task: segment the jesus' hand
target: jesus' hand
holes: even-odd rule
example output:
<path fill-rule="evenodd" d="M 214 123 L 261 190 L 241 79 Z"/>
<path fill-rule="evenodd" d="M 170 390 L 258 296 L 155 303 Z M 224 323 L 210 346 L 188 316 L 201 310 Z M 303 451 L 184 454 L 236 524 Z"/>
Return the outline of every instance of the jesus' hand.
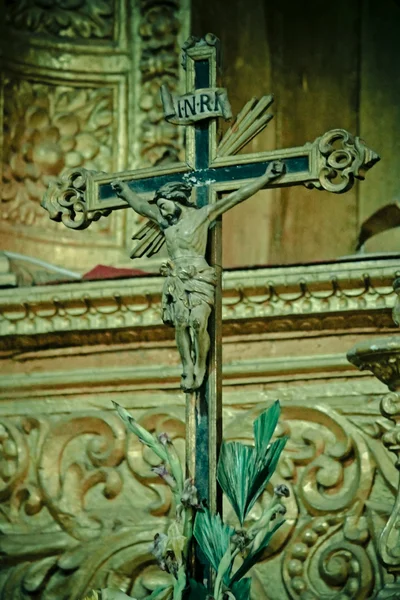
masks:
<path fill-rule="evenodd" d="M 129 187 L 127 183 L 118 179 L 111 182 L 111 186 L 118 196 L 124 199 L 127 192 L 129 193 L 130 188 Z"/>
<path fill-rule="evenodd" d="M 277 161 L 272 161 L 268 166 L 265 175 L 268 176 L 270 180 L 276 179 L 282 175 L 286 172 L 286 167 L 284 163 L 282 161 L 276 160 Z"/>

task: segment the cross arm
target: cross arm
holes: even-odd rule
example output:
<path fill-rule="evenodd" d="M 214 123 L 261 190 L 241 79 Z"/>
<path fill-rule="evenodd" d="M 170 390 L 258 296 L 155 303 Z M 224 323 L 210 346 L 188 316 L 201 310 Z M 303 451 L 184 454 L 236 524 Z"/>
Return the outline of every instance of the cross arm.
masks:
<path fill-rule="evenodd" d="M 335 193 L 343 193 L 351 189 L 356 180 L 363 180 L 367 171 L 379 160 L 379 156 L 365 145 L 359 137 L 353 136 L 344 129 L 335 129 L 327 132 L 315 140 L 300 147 L 288 148 L 253 154 L 244 154 L 228 156 L 216 156 L 207 174 L 215 192 L 231 192 L 264 175 L 269 164 L 273 161 L 281 161 L 285 166 L 285 173 L 280 178 L 267 183 L 267 187 L 283 187 L 299 185 Z"/>
<path fill-rule="evenodd" d="M 41 204 L 49 213 L 50 219 L 62 223 L 69 228 L 79 230 L 87 228 L 93 222 L 99 220 L 102 216 L 107 216 L 114 210 L 126 208 L 130 205 L 139 213 L 157 222 L 156 207 L 151 206 L 145 199 L 150 196 L 163 185 L 171 181 L 183 181 L 190 169 L 187 164 L 182 162 L 167 166 L 154 168 L 146 168 L 114 174 L 108 174 L 89 170 L 82 168 L 66 170 L 60 177 L 50 185 L 44 196 Z M 111 185 L 117 180 L 124 183 L 131 192 L 129 199 L 120 197 Z"/>

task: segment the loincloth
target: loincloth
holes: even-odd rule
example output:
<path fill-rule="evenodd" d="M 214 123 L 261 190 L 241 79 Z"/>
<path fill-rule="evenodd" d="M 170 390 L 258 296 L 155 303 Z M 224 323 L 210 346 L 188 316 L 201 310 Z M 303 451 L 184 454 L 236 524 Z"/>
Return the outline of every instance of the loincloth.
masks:
<path fill-rule="evenodd" d="M 169 261 L 161 266 L 160 273 L 166 277 L 163 287 L 162 298 L 162 318 L 164 323 L 175 326 L 178 323 L 189 323 L 190 314 L 193 309 L 201 305 L 207 305 L 212 308 L 214 305 L 215 298 L 216 276 L 214 268 L 203 264 L 199 266 L 192 264 L 181 266 L 171 261 Z"/>

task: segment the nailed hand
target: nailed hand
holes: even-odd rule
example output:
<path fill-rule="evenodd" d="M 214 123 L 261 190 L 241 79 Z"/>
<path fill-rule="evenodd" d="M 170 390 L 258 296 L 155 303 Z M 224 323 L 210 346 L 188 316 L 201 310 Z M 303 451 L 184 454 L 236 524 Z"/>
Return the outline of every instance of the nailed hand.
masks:
<path fill-rule="evenodd" d="M 272 161 L 268 166 L 266 173 L 270 178 L 270 179 L 274 179 L 284 174 L 286 170 L 286 168 L 285 164 L 281 161 L 277 160 L 278 161 Z"/>
<path fill-rule="evenodd" d="M 111 186 L 113 189 L 117 194 L 119 196 L 123 194 L 127 191 L 129 191 L 129 187 L 126 182 L 122 181 L 118 179 L 111 182 Z"/>

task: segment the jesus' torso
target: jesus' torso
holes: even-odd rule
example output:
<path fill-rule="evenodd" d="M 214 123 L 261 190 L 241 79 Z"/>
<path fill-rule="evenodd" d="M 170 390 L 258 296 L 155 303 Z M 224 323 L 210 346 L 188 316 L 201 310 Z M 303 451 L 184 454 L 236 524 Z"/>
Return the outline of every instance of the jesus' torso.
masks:
<path fill-rule="evenodd" d="M 164 230 L 165 237 L 168 254 L 171 259 L 179 261 L 183 259 L 203 258 L 205 263 L 205 256 L 208 233 L 208 229 L 210 224 L 207 207 L 204 207 L 199 209 L 195 208 L 185 211 L 181 216 L 176 224 L 168 226 Z"/>

